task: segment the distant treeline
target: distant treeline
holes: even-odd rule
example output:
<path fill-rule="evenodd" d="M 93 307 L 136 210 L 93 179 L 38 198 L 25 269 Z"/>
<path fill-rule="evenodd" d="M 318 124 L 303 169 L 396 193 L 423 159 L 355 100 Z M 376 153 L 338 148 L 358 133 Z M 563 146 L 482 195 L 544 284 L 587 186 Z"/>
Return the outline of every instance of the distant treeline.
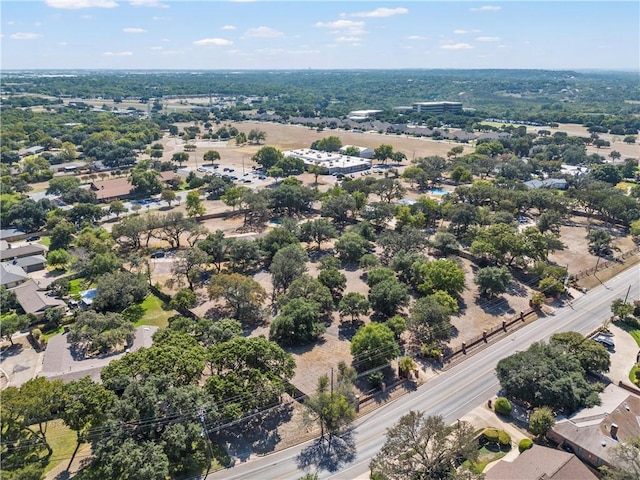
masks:
<path fill-rule="evenodd" d="M 258 108 L 275 113 L 285 118 L 292 116 L 313 117 L 343 117 L 353 110 L 379 109 L 384 111 L 381 119 L 392 122 L 423 121 L 426 116 L 396 109 L 420 101 L 461 101 L 465 109 L 474 109 L 472 116 L 502 118 L 546 124 L 557 122 L 581 123 L 590 126 L 601 126 L 620 135 L 638 131 L 640 120 L 632 116 L 640 113 L 640 86 L 636 72 L 606 72 L 590 73 L 565 71 L 519 70 L 301 70 L 297 71 L 225 71 L 177 72 L 80 71 L 58 76 L 13 72 L 6 76 L 2 89 L 5 94 L 36 94 L 65 97 L 122 101 L 131 97 L 143 103 L 178 96 L 233 96 L 241 100 L 255 97 L 256 103 L 239 103 L 238 109 Z"/>

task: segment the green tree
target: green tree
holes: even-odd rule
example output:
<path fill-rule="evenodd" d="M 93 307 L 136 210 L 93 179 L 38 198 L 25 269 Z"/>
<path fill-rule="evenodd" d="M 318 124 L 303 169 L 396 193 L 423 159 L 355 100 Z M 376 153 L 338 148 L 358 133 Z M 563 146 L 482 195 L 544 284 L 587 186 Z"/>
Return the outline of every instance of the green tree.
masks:
<path fill-rule="evenodd" d="M 338 238 L 334 247 L 339 258 L 346 263 L 358 263 L 361 257 L 365 254 L 370 252 L 372 248 L 370 242 L 357 233 L 353 232 L 346 232 Z"/>
<path fill-rule="evenodd" d="M 339 298 L 347 283 L 346 276 L 336 268 L 323 268 L 319 273 L 317 278 L 320 283 L 329 289 L 330 292 L 334 299 Z"/>
<path fill-rule="evenodd" d="M 60 195 L 69 191 L 77 189 L 80 186 L 81 182 L 79 178 L 75 176 L 58 176 L 60 177 L 55 177 L 50 180 L 46 192 L 49 195 Z"/>
<path fill-rule="evenodd" d="M 343 317 L 350 316 L 352 322 L 359 321 L 361 315 L 367 315 L 370 309 L 370 305 L 369 302 L 365 296 L 356 292 L 349 292 L 340 301 L 338 309 L 341 318 Z"/>
<path fill-rule="evenodd" d="M 490 298 L 497 294 L 505 293 L 512 281 L 512 276 L 506 267 L 485 267 L 478 270 L 474 280 L 480 291 L 481 295 L 486 296 Z"/>
<path fill-rule="evenodd" d="M 628 316 L 633 312 L 634 308 L 633 304 L 625 302 L 623 298 L 618 298 L 613 301 L 610 308 L 613 315 L 621 320 L 625 320 L 627 316 Z"/>
<path fill-rule="evenodd" d="M 259 164 L 266 171 L 273 167 L 284 158 L 282 153 L 274 147 L 270 146 L 265 146 L 260 148 L 256 154 L 252 158 L 252 160 Z"/>
<path fill-rule="evenodd" d="M 195 293 L 192 289 L 188 288 L 182 288 L 178 290 L 171 300 L 169 305 L 173 308 L 191 308 L 195 306 L 197 302 L 197 297 Z"/>
<path fill-rule="evenodd" d="M 360 371 L 365 371 L 386 365 L 391 360 L 397 357 L 400 353 L 399 347 L 394 334 L 386 325 L 379 323 L 370 323 L 359 328 L 352 340 L 350 349 L 353 356 L 353 366 Z"/>
<path fill-rule="evenodd" d="M 406 286 L 401 283 L 397 280 L 384 280 L 372 286 L 369 292 L 368 299 L 374 312 L 376 312 L 386 317 L 390 317 L 396 314 L 400 308 L 407 306 L 409 302 L 409 297 Z"/>
<path fill-rule="evenodd" d="M 116 313 L 110 312 L 103 314 L 88 310 L 78 314 L 75 322 L 70 327 L 67 340 L 75 351 L 87 355 L 91 355 L 96 352 L 102 354 L 108 353 L 117 348 L 123 348 L 131 345 L 135 336 L 135 326 L 121 315 Z"/>
<path fill-rule="evenodd" d="M 279 315 L 271 322 L 270 328 L 269 339 L 282 345 L 289 346 L 311 343 L 321 336 L 324 332 L 326 328 L 320 320 L 320 309 L 316 302 L 300 298 L 295 298 L 286 304 Z"/>
<path fill-rule="evenodd" d="M 414 265 L 414 276 L 413 280 L 417 287 L 418 291 L 425 294 L 432 293 L 439 290 L 444 291 L 454 296 L 464 290 L 465 276 L 464 271 L 452 261 L 447 259 L 438 259 L 440 260 L 430 261 L 420 264 Z"/>
<path fill-rule="evenodd" d="M 126 213 L 128 210 L 122 201 L 117 200 L 112 202 L 109 205 L 109 213 L 111 214 L 115 214 L 118 219 L 122 213 Z"/>
<path fill-rule="evenodd" d="M 305 251 L 298 245 L 293 244 L 281 248 L 274 256 L 269 269 L 272 275 L 272 281 L 275 292 L 282 292 L 288 288 L 291 282 L 303 274 L 307 269 L 306 263 L 308 262 L 308 257 Z"/>
<path fill-rule="evenodd" d="M 203 154 L 203 160 L 206 162 L 213 163 L 221 159 L 219 152 L 215 150 L 209 150 Z"/>
<path fill-rule="evenodd" d="M 640 477 L 640 435 L 629 437 L 622 442 L 618 442 L 609 449 L 612 460 L 611 463 L 612 467 L 605 470 L 605 480 L 634 480 Z"/>
<path fill-rule="evenodd" d="M 336 231 L 332 223 L 327 218 L 320 218 L 303 223 L 300 227 L 300 237 L 302 241 L 312 241 L 316 242 L 318 251 L 321 251 L 322 242 L 329 240 L 336 237 Z"/>
<path fill-rule="evenodd" d="M 88 376 L 78 380 L 72 381 L 64 385 L 62 393 L 60 417 L 68 427 L 75 431 L 77 440 L 76 447 L 67 466 L 67 471 L 69 470 L 81 444 L 86 438 L 89 429 L 96 429 L 102 426 L 115 399 L 115 395 L 101 384 L 94 382 Z"/>
<path fill-rule="evenodd" d="M 98 311 L 107 311 L 120 312 L 135 303 L 139 303 L 143 301 L 147 295 L 148 291 L 148 287 L 146 279 L 142 276 L 127 272 L 115 271 L 101 276 L 96 283 L 97 294 L 92 304 L 93 308 Z"/>
<path fill-rule="evenodd" d="M 208 292 L 211 300 L 223 299 L 224 300 L 232 318 L 251 324 L 259 323 L 263 318 L 263 314 L 262 307 L 267 296 L 266 292 L 262 286 L 252 278 L 236 273 L 223 273 L 214 276 L 210 281 Z"/>
<path fill-rule="evenodd" d="M 321 315 L 328 316 L 334 309 L 333 297 L 329 288 L 316 279 L 307 274 L 303 274 L 292 282 L 285 293 L 278 297 L 277 303 L 280 308 L 284 307 L 287 303 L 296 298 L 302 298 L 314 302 L 318 305 Z"/>
<path fill-rule="evenodd" d="M 166 201 L 169 206 L 171 206 L 172 202 L 176 201 L 177 197 L 176 193 L 173 190 L 169 189 L 163 189 L 161 193 L 161 197 L 160 195 L 161 200 Z"/>
<path fill-rule="evenodd" d="M 64 269 L 71 258 L 71 256 L 67 250 L 63 249 L 58 249 L 56 250 L 51 250 L 46 254 L 47 262 L 52 268 L 57 269 Z"/>
<path fill-rule="evenodd" d="M 162 184 L 158 175 L 154 170 L 144 170 L 136 168 L 132 172 L 130 178 L 130 182 L 135 189 L 136 194 L 147 197 L 158 194 L 162 191 Z"/>
<path fill-rule="evenodd" d="M 191 191 L 187 193 L 186 202 L 186 207 L 188 216 L 191 217 L 200 216 L 204 214 L 206 210 L 203 202 L 198 191 Z"/>
<path fill-rule="evenodd" d="M 529 418 L 529 430 L 535 435 L 539 437 L 544 437 L 549 430 L 555 425 L 555 416 L 550 407 L 541 407 L 534 409 Z"/>
<path fill-rule="evenodd" d="M 416 300 L 410 307 L 410 314 L 407 323 L 407 327 L 417 345 L 423 345 L 438 341 L 447 340 L 451 338 L 452 332 L 452 326 L 450 320 L 450 310 L 441 304 L 431 295 Z"/>
<path fill-rule="evenodd" d="M 560 346 L 570 354 L 576 357 L 585 371 L 603 374 L 609 370 L 610 366 L 610 356 L 605 347 L 594 340 L 586 337 L 577 332 L 565 332 L 552 335 L 549 343 Z"/>
<path fill-rule="evenodd" d="M 602 388 L 601 384 L 588 382 L 585 377 L 585 371 L 577 357 L 571 354 L 561 345 L 551 344 L 535 343 L 525 351 L 516 353 L 501 360 L 496 367 L 497 376 L 506 396 L 528 404 L 534 407 L 549 406 L 555 411 L 569 414 L 580 408 L 589 407 L 599 404 L 599 392 Z"/>
<path fill-rule="evenodd" d="M 0 331 L 3 337 L 10 341 L 11 345 L 13 346 L 12 336 L 16 333 L 27 328 L 29 325 L 29 318 L 25 315 L 20 315 L 15 313 L 11 313 L 0 318 Z"/>
<path fill-rule="evenodd" d="M 405 480 L 416 478 L 432 480 L 438 479 L 461 478 L 473 479 L 481 477 L 468 472 L 463 473 L 458 471 L 459 459 L 467 459 L 472 462 L 478 458 L 478 448 L 473 425 L 464 421 L 447 425 L 442 416 L 428 416 L 422 412 L 410 411 L 388 430 L 385 443 L 379 452 L 371 461 L 370 468 L 373 475 L 382 478 Z"/>
<path fill-rule="evenodd" d="M 382 144 L 374 149 L 373 159 L 385 164 L 389 159 L 393 158 L 393 146 L 386 144 Z"/>
<path fill-rule="evenodd" d="M 311 421 L 316 421 L 320 424 L 321 430 L 321 438 L 325 438 L 325 432 L 328 433 L 330 442 L 332 436 L 340 433 L 343 428 L 347 426 L 355 419 L 356 413 L 354 406 L 349 400 L 348 394 L 344 390 L 344 386 L 334 391 L 332 385 L 329 389 L 329 379 L 326 374 L 318 378 L 318 385 L 315 394 L 308 397 L 304 404 L 307 410 L 305 410 L 307 423 Z"/>
<path fill-rule="evenodd" d="M 178 152 L 173 154 L 171 160 L 176 163 L 178 163 L 181 167 L 183 163 L 188 161 L 189 159 L 189 154 L 186 152 Z"/>
<path fill-rule="evenodd" d="M 342 142 L 340 138 L 336 136 L 330 136 L 318 140 L 313 142 L 310 148 L 312 149 L 329 152 L 338 152 L 342 146 Z M 359 155 L 359 149 L 358 152 Z"/>
<path fill-rule="evenodd" d="M 178 284 L 180 284 L 183 276 L 186 280 L 190 289 L 193 290 L 194 284 L 200 281 L 200 277 L 207 267 L 209 259 L 207 253 L 197 247 L 190 247 L 178 253 L 172 267 L 173 279 L 179 278 Z"/>

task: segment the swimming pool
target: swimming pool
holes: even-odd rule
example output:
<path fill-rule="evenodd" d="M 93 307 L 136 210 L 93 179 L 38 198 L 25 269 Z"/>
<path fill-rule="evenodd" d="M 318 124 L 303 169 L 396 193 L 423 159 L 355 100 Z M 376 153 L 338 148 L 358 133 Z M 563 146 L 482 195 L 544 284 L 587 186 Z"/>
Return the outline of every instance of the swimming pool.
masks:
<path fill-rule="evenodd" d="M 431 189 L 428 191 L 430 194 L 437 195 L 444 195 L 450 193 L 450 192 L 440 189 Z"/>

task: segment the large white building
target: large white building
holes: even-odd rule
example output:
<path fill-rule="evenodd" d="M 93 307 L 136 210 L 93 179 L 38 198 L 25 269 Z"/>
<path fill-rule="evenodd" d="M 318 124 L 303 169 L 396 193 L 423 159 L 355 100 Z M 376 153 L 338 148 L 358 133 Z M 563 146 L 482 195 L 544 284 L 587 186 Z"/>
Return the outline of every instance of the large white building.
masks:
<path fill-rule="evenodd" d="M 344 154 L 347 150 L 355 148 L 359 150 L 359 157 L 362 158 L 372 159 L 374 155 L 374 149 L 368 147 L 364 147 L 352 145 L 345 145 L 339 149 L 340 154 Z"/>
<path fill-rule="evenodd" d="M 327 152 L 310 149 L 299 149 L 297 150 L 287 151 L 283 152 L 283 156 L 299 158 L 304 162 L 306 167 L 316 164 L 323 166 L 327 169 L 327 173 L 331 174 L 336 173 L 341 173 L 345 174 L 370 169 L 371 167 L 371 159 L 349 156 L 334 152 Z"/>
<path fill-rule="evenodd" d="M 457 102 L 441 101 L 439 102 L 417 102 L 413 103 L 413 110 L 418 113 L 422 112 L 429 113 L 442 113 L 446 112 L 457 113 L 462 111 L 462 102 Z"/>
<path fill-rule="evenodd" d="M 347 119 L 354 120 L 365 120 L 373 118 L 382 113 L 383 113 L 383 110 L 357 110 L 349 112 Z"/>

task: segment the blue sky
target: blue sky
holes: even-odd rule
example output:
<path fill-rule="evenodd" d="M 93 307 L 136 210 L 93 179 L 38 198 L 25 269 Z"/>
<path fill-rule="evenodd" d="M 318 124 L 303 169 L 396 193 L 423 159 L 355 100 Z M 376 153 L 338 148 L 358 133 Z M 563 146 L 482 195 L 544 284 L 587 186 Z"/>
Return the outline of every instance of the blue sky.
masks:
<path fill-rule="evenodd" d="M 261 1 L 68 0 L 22 1 L 1 0 L 0 5 L 1 69 L 275 69 L 424 68 L 508 68 L 640 70 L 640 1 L 553 1 L 543 2 L 513 1 L 495 2 L 444 1 Z"/>

